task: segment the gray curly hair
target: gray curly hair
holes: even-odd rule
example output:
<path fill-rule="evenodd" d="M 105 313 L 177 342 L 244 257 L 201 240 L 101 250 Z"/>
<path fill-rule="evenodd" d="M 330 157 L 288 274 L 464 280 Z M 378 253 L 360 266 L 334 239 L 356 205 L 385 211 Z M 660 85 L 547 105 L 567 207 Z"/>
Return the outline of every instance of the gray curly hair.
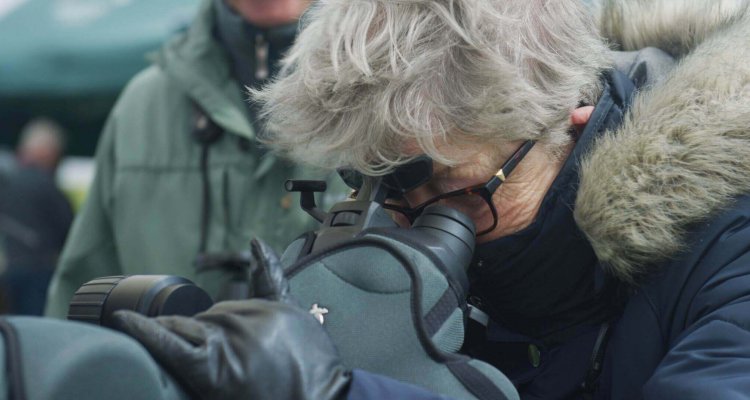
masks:
<path fill-rule="evenodd" d="M 295 161 L 325 167 L 349 166 L 371 175 L 385 174 L 414 155 L 405 154 L 405 143 L 417 144 L 423 152 L 442 164 L 452 165 L 459 161 L 446 144 L 477 143 L 483 145 L 495 145 L 521 139 L 535 139 L 544 142 L 553 152 L 569 141 L 569 113 L 580 103 L 592 104 L 600 93 L 600 72 L 611 65 L 609 50 L 600 37 L 587 7 L 579 0 L 320 0 L 306 15 L 299 38 L 283 62 L 279 78 L 252 96 L 263 105 L 268 131 L 263 140 Z"/>

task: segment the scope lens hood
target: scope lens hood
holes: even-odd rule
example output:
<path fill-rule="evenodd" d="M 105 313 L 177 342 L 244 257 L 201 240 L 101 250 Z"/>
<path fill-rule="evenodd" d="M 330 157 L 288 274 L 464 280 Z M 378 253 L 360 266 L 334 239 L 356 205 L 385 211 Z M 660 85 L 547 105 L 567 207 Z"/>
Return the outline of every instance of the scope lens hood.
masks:
<path fill-rule="evenodd" d="M 135 275 L 133 276 L 115 276 L 98 278 L 84 284 L 76 291 L 69 305 L 68 319 L 78 321 L 91 323 L 103 326 L 112 327 L 112 314 L 119 310 L 128 310 L 152 317 L 163 315 L 176 315 L 191 316 L 207 309 L 214 303 L 211 297 L 204 291 L 188 279 L 176 276 L 162 275 Z"/>

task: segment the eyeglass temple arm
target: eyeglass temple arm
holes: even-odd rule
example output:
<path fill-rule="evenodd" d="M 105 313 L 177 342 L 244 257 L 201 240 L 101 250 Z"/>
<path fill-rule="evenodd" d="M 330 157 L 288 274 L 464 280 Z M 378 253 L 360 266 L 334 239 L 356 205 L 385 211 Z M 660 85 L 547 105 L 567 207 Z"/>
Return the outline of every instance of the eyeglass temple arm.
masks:
<path fill-rule="evenodd" d="M 507 177 L 516 167 L 523 159 L 532 148 L 536 142 L 532 140 L 528 140 L 522 144 L 505 164 L 501 168 L 496 175 L 503 183 L 507 178 Z"/>

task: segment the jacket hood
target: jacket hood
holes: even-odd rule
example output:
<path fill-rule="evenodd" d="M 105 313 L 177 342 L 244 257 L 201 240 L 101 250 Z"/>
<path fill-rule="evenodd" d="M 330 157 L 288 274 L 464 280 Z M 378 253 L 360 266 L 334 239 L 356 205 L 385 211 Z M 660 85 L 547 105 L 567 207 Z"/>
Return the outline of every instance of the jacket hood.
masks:
<path fill-rule="evenodd" d="M 244 98 L 238 83 L 231 76 L 228 56 L 213 35 L 215 23 L 215 7 L 214 0 L 203 0 L 195 19 L 186 32 L 169 41 L 156 55 L 156 63 L 172 81 L 173 81 L 218 124 L 223 127 L 226 131 L 252 139 L 255 135 L 253 128 L 249 121 Z"/>
<path fill-rule="evenodd" d="M 575 217 L 579 226 L 588 237 L 599 259 L 610 272 L 625 282 L 633 283 L 661 263 L 676 256 L 685 246 L 686 235 L 700 223 L 730 206 L 736 197 L 750 191 L 750 17 L 746 1 L 666 0 L 605 0 L 600 6 L 600 25 L 604 35 L 622 50 L 634 50 L 649 46 L 659 47 L 680 59 L 679 64 L 661 80 L 638 93 L 622 126 L 598 139 L 581 166 L 581 184 L 576 203 Z"/>

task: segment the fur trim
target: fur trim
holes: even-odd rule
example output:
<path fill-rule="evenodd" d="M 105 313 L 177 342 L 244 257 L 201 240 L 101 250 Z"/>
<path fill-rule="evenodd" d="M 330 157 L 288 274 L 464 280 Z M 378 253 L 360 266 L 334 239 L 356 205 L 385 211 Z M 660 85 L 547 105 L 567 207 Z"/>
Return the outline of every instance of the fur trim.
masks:
<path fill-rule="evenodd" d="M 690 25 L 678 17 L 674 31 L 664 31 L 666 18 L 629 16 L 634 31 L 648 21 L 657 25 L 655 32 L 662 32 L 667 43 L 677 44 L 676 53 L 696 45 L 664 81 L 637 95 L 626 121 L 617 132 L 607 134 L 599 140 L 583 164 L 575 214 L 576 220 L 591 242 L 600 260 L 623 281 L 634 283 L 653 266 L 675 256 L 682 248 L 688 226 L 707 219 L 731 205 L 732 199 L 750 191 L 750 15 L 746 14 L 725 18 L 705 17 L 704 21 L 735 21 L 710 35 L 707 23 L 697 22 Z M 663 1 L 664 6 L 658 6 L 652 1 L 633 1 L 640 10 L 674 8 L 671 1 Z M 644 29 L 640 38 L 629 42 L 628 46 L 653 45 L 656 37 Z M 703 27 L 694 38 L 685 32 Z M 729 3 L 725 1 L 706 0 L 700 4 Z M 686 0 L 679 3 L 694 6 L 700 2 Z M 696 15 L 691 10 L 680 15 Z M 713 9 L 718 12 L 726 9 L 722 7 Z"/>
<path fill-rule="evenodd" d="M 599 0 L 594 5 L 595 12 L 599 19 L 600 32 L 617 50 L 630 51 L 637 50 L 647 47 L 656 47 L 676 57 L 681 57 L 687 54 L 715 32 L 733 25 L 747 13 L 750 1 L 745 0 Z"/>

